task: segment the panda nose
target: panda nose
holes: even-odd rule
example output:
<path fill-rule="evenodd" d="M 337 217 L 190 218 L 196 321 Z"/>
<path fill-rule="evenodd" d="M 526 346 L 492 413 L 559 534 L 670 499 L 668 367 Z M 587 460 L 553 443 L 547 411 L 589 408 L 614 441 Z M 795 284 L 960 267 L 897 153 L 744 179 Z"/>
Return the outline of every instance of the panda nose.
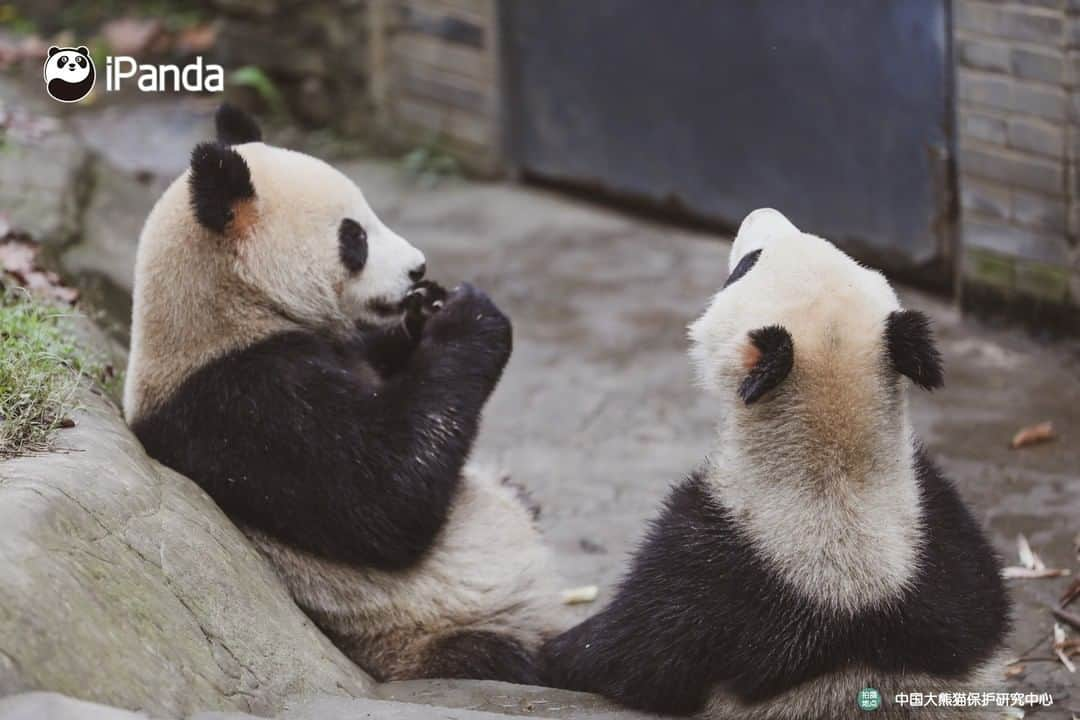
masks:
<path fill-rule="evenodd" d="M 416 267 L 408 273 L 410 279 L 414 282 L 421 280 L 426 274 L 426 263 L 422 263 Z"/>

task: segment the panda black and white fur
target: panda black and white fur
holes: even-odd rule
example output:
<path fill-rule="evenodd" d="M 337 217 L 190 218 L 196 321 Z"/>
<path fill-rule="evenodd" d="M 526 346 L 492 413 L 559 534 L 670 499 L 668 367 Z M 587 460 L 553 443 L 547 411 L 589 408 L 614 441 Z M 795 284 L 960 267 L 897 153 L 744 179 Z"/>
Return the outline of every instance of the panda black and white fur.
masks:
<path fill-rule="evenodd" d="M 702 317 L 691 326 L 692 356 L 719 421 L 715 448 L 701 468 L 672 490 L 614 598 L 604 610 L 544 646 L 551 681 L 559 686 L 602 693 L 627 705 L 659 712 L 745 719 L 864 718 L 856 700 L 860 688 L 879 689 L 884 703 L 878 715 L 899 716 L 906 710 L 893 702 L 896 693 L 1000 690 L 997 659 L 1009 627 L 1009 605 L 995 554 L 953 487 L 930 462 L 911 433 L 903 376 L 928 389 L 942 385 L 941 362 L 924 315 L 901 309 L 895 293 L 881 274 L 863 267 L 823 239 L 802 233 L 777 211 L 752 212 L 742 224 L 732 251 L 729 279 Z M 926 707 L 914 711 L 920 718 L 963 717 L 976 710 Z"/>
<path fill-rule="evenodd" d="M 536 653 L 542 641 L 567 628 L 550 560 L 529 511 L 497 474 L 466 466 L 484 405 L 511 354 L 511 323 L 484 293 L 466 284 L 447 294 L 432 283 L 423 283 L 425 256 L 380 222 L 353 181 L 317 158 L 261 143 L 259 129 L 246 114 L 224 105 L 217 115 L 219 141 L 195 147 L 190 168 L 159 198 L 142 232 L 136 261 L 132 343 L 124 397 L 126 418 L 151 455 L 196 481 L 250 537 L 283 578 L 298 604 L 354 661 L 377 678 L 469 677 L 536 683 Z"/>

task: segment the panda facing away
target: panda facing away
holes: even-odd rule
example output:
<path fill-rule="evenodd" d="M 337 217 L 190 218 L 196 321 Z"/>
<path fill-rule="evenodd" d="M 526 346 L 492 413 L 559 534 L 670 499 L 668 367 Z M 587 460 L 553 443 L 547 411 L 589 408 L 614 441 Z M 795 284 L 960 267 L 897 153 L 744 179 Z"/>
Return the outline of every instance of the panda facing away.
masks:
<path fill-rule="evenodd" d="M 511 353 L 511 323 L 483 292 L 465 284 L 449 293 L 424 280 L 425 256 L 380 222 L 353 181 L 317 158 L 264 144 L 252 118 L 226 105 L 216 117 L 220 141 L 196 146 L 189 168 L 156 203 L 141 234 L 136 262 L 132 342 L 124 399 L 126 418 L 151 455 L 196 481 L 253 540 L 288 586 L 295 600 L 347 655 L 377 678 L 466 677 L 537 683 L 535 656 L 541 641 L 564 629 L 556 579 L 529 510 L 497 475 L 466 466 L 482 410 Z"/>
<path fill-rule="evenodd" d="M 553 685 L 598 692 L 633 707 L 668 713 L 748 719 L 864 718 L 856 699 L 861 688 L 881 692 L 883 716 L 904 716 L 907 708 L 893 702 L 897 694 L 1000 690 L 997 660 L 1009 626 L 1009 605 L 994 553 L 953 487 L 929 461 L 913 436 L 906 407 L 905 377 L 927 390 L 942 385 L 941 361 L 923 314 L 901 309 L 895 294 L 881 274 L 863 267 L 823 239 L 800 232 L 777 211 L 759 209 L 744 220 L 732 249 L 730 277 L 702 317 L 691 326 L 692 353 L 702 384 L 720 418 L 714 449 L 702 467 L 672 490 L 611 603 L 602 612 L 545 644 L 544 655 Z M 979 709 L 922 707 L 910 711 L 921 718 L 966 717 Z"/>

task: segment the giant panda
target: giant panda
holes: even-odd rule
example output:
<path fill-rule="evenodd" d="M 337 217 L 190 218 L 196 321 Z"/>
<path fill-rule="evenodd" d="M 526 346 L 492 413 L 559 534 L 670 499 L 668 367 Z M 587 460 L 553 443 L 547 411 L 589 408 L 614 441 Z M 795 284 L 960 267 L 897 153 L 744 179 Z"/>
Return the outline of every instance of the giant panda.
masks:
<path fill-rule="evenodd" d="M 727 282 L 690 330 L 692 353 L 708 402 L 719 418 L 713 450 L 699 469 L 672 489 L 608 607 L 545 645 L 548 679 L 556 686 L 601 693 L 632 707 L 673 714 L 746 720 L 865 717 L 857 699 L 864 688 L 879 691 L 884 717 L 905 715 L 904 693 L 988 691 L 1002 681 L 998 659 L 1009 625 L 1009 606 L 996 556 L 950 482 L 935 468 L 913 435 L 906 405 L 907 381 L 929 390 L 943 384 L 942 366 L 925 315 L 902 307 L 883 275 L 863 267 L 825 240 L 802 232 L 777 211 L 763 208 L 747 216 L 736 235 Z M 978 709 L 928 707 L 911 710 L 919 718 L 962 717 Z"/>
<path fill-rule="evenodd" d="M 216 115 L 219 140 L 195 147 L 189 168 L 158 199 L 140 236 L 135 271 L 132 341 L 124 395 L 126 418 L 150 455 L 196 481 L 245 532 L 276 569 L 298 603 L 348 656 L 379 680 L 456 676 L 537 683 L 536 652 L 541 641 L 565 629 L 556 576 L 529 509 L 497 473 L 466 466 L 484 406 L 511 353 L 511 322 L 482 291 L 465 284 L 450 292 L 424 280 L 425 256 L 382 223 L 352 180 L 317 158 L 266 144 L 252 118 L 225 104 Z"/>

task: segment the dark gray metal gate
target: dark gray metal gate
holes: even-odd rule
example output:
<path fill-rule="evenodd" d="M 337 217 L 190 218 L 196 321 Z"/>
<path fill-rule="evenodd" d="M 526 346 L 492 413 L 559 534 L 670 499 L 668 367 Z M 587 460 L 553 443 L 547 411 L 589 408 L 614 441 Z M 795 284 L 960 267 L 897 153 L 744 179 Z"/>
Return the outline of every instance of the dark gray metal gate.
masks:
<path fill-rule="evenodd" d="M 592 186 L 617 195 L 642 197 L 723 224 L 736 224 L 750 209 L 775 206 L 803 228 L 835 240 L 862 257 L 888 268 L 909 270 L 948 259 L 952 201 L 950 76 L 948 0 L 861 1 L 857 0 L 502 0 L 499 6 L 509 157 L 525 172 L 546 179 Z"/>

